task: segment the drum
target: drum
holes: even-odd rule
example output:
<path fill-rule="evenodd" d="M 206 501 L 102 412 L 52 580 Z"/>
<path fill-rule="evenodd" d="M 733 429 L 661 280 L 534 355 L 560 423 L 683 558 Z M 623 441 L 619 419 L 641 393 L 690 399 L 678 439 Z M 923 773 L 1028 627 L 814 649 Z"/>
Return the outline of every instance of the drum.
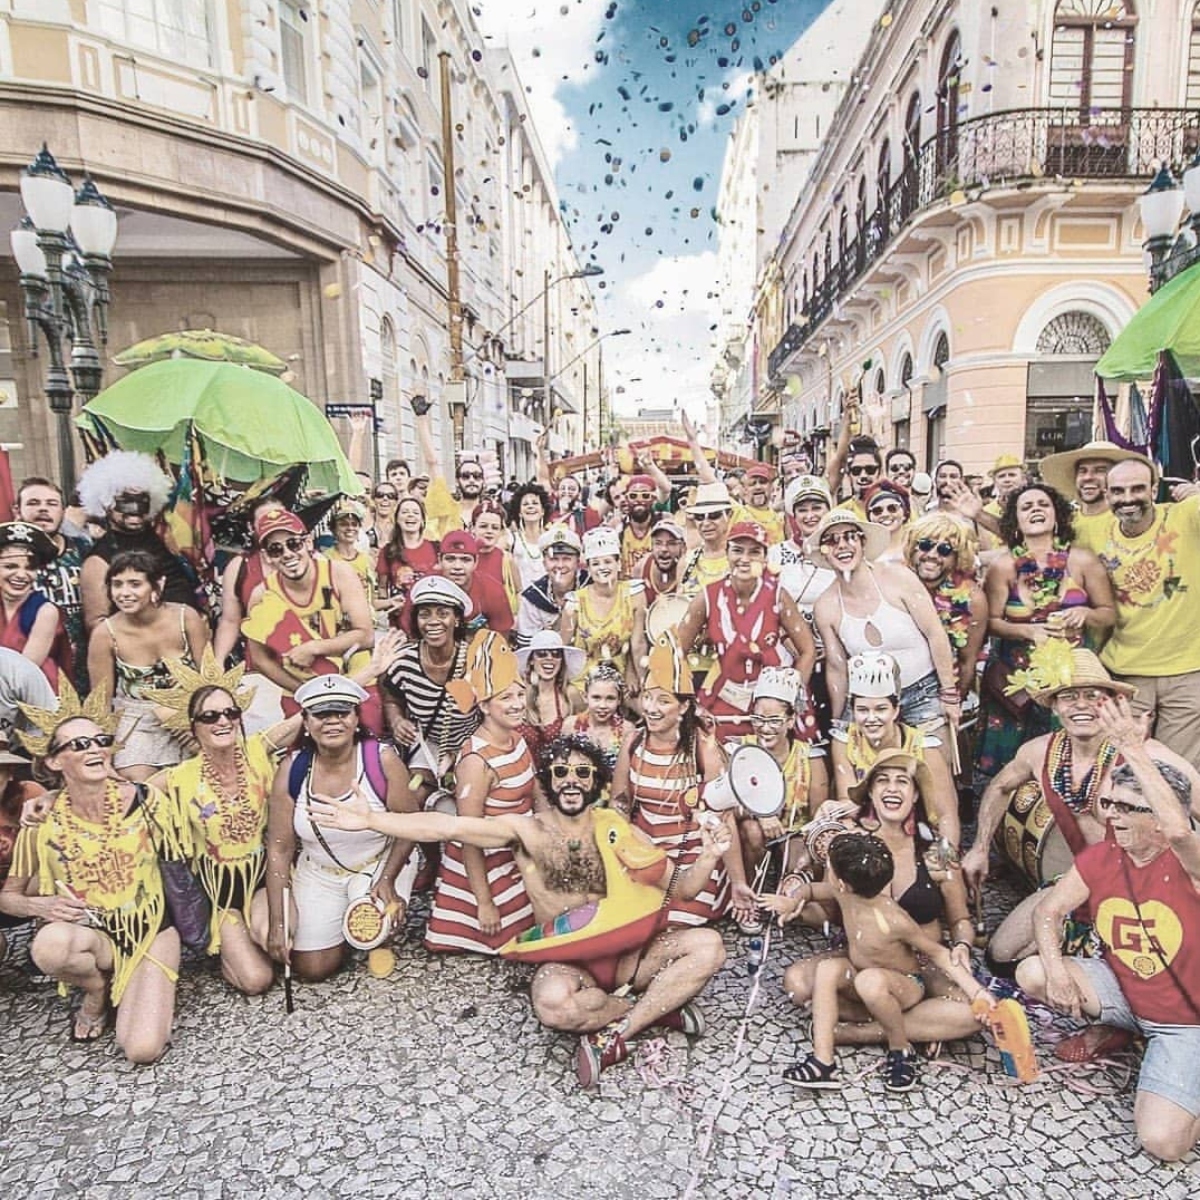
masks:
<path fill-rule="evenodd" d="M 1020 786 L 1014 793 L 995 836 L 996 845 L 1002 858 L 1015 868 L 1034 888 L 1052 882 L 1072 866 L 1073 856 L 1063 836 L 1054 822 L 1049 806 L 1042 795 L 1039 783 L 1031 780 Z"/>
<path fill-rule="evenodd" d="M 646 614 L 646 630 L 649 641 L 653 644 L 666 632 L 676 632 L 689 607 L 689 599 L 678 595 L 672 594 L 660 596 L 651 606 Z"/>

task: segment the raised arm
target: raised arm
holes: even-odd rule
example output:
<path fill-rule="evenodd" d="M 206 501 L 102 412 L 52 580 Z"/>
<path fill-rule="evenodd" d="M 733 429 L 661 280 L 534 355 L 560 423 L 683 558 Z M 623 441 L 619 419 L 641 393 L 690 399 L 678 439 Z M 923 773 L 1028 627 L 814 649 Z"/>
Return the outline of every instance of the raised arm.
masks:
<path fill-rule="evenodd" d="M 702 484 L 718 482 L 716 471 L 708 461 L 703 448 L 700 444 L 695 426 L 686 412 L 681 412 L 681 421 L 684 432 L 687 439 L 695 466 L 698 480 Z"/>

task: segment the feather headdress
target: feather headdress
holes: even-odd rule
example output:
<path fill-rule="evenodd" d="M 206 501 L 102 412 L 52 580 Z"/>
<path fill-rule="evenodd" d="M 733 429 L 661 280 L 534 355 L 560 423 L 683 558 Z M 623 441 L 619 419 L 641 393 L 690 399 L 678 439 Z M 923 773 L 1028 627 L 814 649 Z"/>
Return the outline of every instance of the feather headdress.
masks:
<path fill-rule="evenodd" d="M 243 713 L 249 709 L 254 697 L 254 689 L 239 690 L 245 670 L 245 664 L 239 664 L 228 670 L 222 670 L 210 646 L 206 646 L 202 655 L 199 669 L 195 669 L 179 658 L 166 659 L 165 664 L 176 685 L 156 698 L 156 702 L 171 713 L 161 721 L 163 726 L 175 733 L 189 734 L 191 726 L 188 712 L 192 697 L 203 687 L 216 687 L 228 693 Z"/>
<path fill-rule="evenodd" d="M 91 720 L 107 733 L 114 733 L 119 717 L 112 711 L 110 697 L 106 688 L 96 688 L 82 701 L 64 672 L 60 677 L 57 707 L 46 708 L 20 703 L 20 710 L 38 732 L 18 730 L 18 738 L 35 757 L 46 757 L 58 729 L 68 721 L 81 718 Z"/>

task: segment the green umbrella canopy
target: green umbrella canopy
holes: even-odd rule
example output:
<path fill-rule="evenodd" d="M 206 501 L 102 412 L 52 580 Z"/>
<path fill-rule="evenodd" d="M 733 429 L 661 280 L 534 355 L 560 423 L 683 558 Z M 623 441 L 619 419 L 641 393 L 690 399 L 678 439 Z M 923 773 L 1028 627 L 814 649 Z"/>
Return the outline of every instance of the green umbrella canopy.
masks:
<path fill-rule="evenodd" d="M 1096 365 L 1096 374 L 1107 380 L 1131 382 L 1153 378 L 1160 352 L 1169 351 L 1183 376 L 1190 379 L 1200 377 L 1200 265 L 1193 265 L 1160 288 L 1131 319 Z"/>
<path fill-rule="evenodd" d="M 106 436 L 121 448 L 153 454 L 161 451 L 172 464 L 179 464 L 192 422 L 207 446 L 208 468 L 223 478 L 247 483 L 277 475 L 280 468 L 303 462 L 309 464 L 307 485 L 310 490 L 358 495 L 363 488 L 346 459 L 336 435 L 323 413 L 309 400 L 273 376 L 237 365 L 182 358 L 163 360 L 132 372 L 94 397 L 75 420 L 81 429 L 104 440 Z"/>
<path fill-rule="evenodd" d="M 263 347 L 230 334 L 205 329 L 177 331 L 161 334 L 141 341 L 114 356 L 113 361 L 118 365 L 135 369 L 158 361 L 175 358 L 189 358 L 217 362 L 235 363 L 278 375 L 287 371 L 287 363 Z"/>

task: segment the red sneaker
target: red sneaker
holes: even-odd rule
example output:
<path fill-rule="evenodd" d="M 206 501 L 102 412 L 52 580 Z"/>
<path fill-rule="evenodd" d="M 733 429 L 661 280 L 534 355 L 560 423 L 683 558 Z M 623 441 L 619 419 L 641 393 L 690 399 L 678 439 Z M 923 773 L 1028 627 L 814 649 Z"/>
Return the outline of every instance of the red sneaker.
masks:
<path fill-rule="evenodd" d="M 1121 1028 L 1096 1024 L 1060 1041 L 1054 1048 L 1054 1055 L 1062 1061 L 1079 1064 L 1086 1063 L 1121 1052 L 1132 1043 L 1134 1035 L 1129 1031 Z"/>
<path fill-rule="evenodd" d="M 580 1037 L 576 1058 L 577 1075 L 581 1087 L 586 1089 L 596 1086 L 602 1071 L 627 1059 L 629 1051 L 618 1025 L 611 1024 L 603 1029 Z"/>
<path fill-rule="evenodd" d="M 690 1038 L 700 1038 L 706 1030 L 706 1022 L 701 1010 L 691 1002 L 686 1002 L 678 1008 L 666 1013 L 652 1024 L 651 1028 L 661 1028 L 682 1032 Z"/>

